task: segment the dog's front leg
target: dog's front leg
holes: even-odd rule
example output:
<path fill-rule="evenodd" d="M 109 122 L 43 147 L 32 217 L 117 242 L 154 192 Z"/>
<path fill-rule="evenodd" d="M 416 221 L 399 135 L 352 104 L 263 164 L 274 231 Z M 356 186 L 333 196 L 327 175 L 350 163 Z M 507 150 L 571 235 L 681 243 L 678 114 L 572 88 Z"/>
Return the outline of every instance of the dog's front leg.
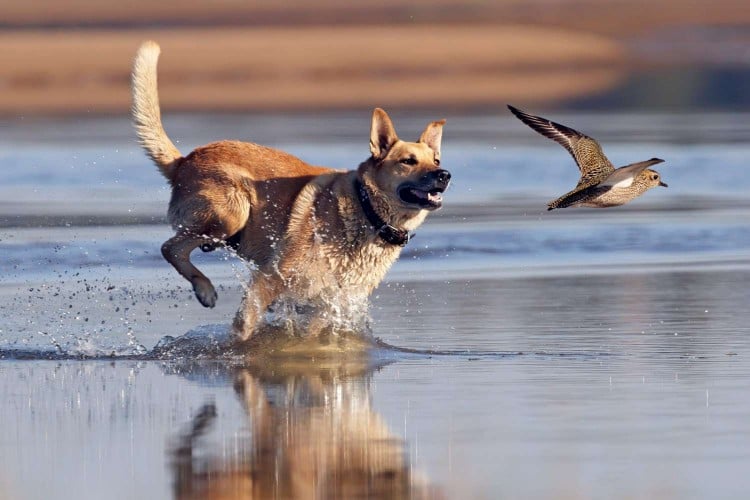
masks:
<path fill-rule="evenodd" d="M 259 272 L 252 279 L 252 283 L 246 290 L 239 309 L 236 314 L 233 323 L 232 329 L 234 337 L 241 341 L 249 339 L 253 334 L 266 313 L 268 308 L 279 293 L 279 289 L 277 281 L 275 277 L 270 277 Z"/>
<path fill-rule="evenodd" d="M 203 306 L 212 308 L 216 305 L 217 294 L 215 289 L 210 280 L 200 271 L 194 266 L 190 260 L 190 253 L 196 248 L 205 242 L 205 238 L 199 236 L 186 233 L 180 233 L 165 242 L 161 248 L 162 254 L 167 261 L 184 277 L 192 284 L 196 297 Z"/>

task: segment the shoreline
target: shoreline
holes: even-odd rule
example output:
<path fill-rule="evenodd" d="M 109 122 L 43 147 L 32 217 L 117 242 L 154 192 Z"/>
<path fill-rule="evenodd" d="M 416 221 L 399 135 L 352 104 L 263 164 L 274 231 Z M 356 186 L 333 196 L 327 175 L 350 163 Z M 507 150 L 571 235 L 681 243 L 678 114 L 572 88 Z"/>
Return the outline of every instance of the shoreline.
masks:
<path fill-rule="evenodd" d="M 750 13 L 743 0 L 686 3 L 678 0 L 621 2 L 524 0 L 467 3 L 456 0 L 416 0 L 407 6 L 395 0 L 357 2 L 356 7 L 339 0 L 321 0 L 313 6 L 306 1 L 237 3 L 223 0 L 209 4 L 189 0 L 180 4 L 180 8 L 139 0 L 124 5 L 81 0 L 64 3 L 42 0 L 31 3 L 13 3 L 4 8 L 0 28 L 0 89 L 0 117 L 106 115 L 126 113 L 129 107 L 129 71 L 137 46 L 146 39 L 158 40 L 164 50 L 159 72 L 164 112 L 307 112 L 396 107 L 408 110 L 432 108 L 477 111 L 495 102 L 512 101 L 525 105 L 550 106 L 580 102 L 624 86 L 638 86 L 644 71 L 747 68 L 746 46 L 750 38 Z M 686 92 L 695 89 L 679 78 L 671 83 Z"/>
<path fill-rule="evenodd" d="M 415 109 L 436 106 L 452 108 L 480 107 L 490 101 L 549 102 L 591 95 L 611 87 L 623 78 L 628 55 L 620 44 L 606 37 L 567 30 L 518 25 L 485 26 L 451 25 L 437 30 L 429 26 L 298 27 L 294 28 L 211 28 L 178 30 L 80 31 L 45 32 L 41 31 L 0 32 L 0 43 L 7 49 L 0 57 L 0 80 L 5 90 L 0 96 L 0 116 L 13 116 L 127 113 L 130 105 L 129 74 L 135 51 L 142 40 L 155 39 L 163 46 L 158 75 L 163 112 L 204 111 L 300 111 L 320 109 L 341 110 L 377 106 Z M 366 54 L 389 54 L 370 59 Z"/>

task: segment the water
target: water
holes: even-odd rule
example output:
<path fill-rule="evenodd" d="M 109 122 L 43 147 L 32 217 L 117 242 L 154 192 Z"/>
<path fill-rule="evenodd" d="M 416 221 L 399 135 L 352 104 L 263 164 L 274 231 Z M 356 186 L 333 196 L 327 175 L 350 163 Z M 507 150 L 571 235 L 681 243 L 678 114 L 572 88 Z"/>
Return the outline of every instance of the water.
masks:
<path fill-rule="evenodd" d="M 426 222 L 371 300 L 373 333 L 386 343 L 415 351 L 385 352 L 369 360 L 257 363 L 182 359 L 155 361 L 133 359 L 165 337 L 227 326 L 238 305 L 246 271 L 242 263 L 222 252 L 197 256 L 198 264 L 218 286 L 219 303 L 212 311 L 198 306 L 188 285 L 161 258 L 158 247 L 172 233 L 163 222 L 168 193 L 163 180 L 134 145 L 124 119 L 11 122 L 0 139 L 0 296 L 0 429 L 0 498 L 200 498 L 221 493 L 227 497 L 351 496 L 477 498 L 739 498 L 750 488 L 745 472 L 750 464 L 750 405 L 744 397 L 750 378 L 747 305 L 750 301 L 750 222 L 747 115 L 739 114 L 672 115 L 600 114 L 550 116 L 600 138 L 611 160 L 618 165 L 657 156 L 668 161 L 658 167 L 670 189 L 655 189 L 621 209 L 545 211 L 545 203 L 576 183 L 576 170 L 566 152 L 508 116 L 448 116 L 442 155 L 456 182 L 446 195 L 446 208 Z M 313 163 L 352 168 L 366 155 L 369 117 L 337 115 L 319 118 L 312 116 L 168 116 L 167 127 L 184 150 L 217 137 L 249 138 L 281 147 Z M 395 116 L 394 121 L 403 138 L 414 138 L 430 117 Z M 58 357 L 99 356 L 97 360 Z"/>

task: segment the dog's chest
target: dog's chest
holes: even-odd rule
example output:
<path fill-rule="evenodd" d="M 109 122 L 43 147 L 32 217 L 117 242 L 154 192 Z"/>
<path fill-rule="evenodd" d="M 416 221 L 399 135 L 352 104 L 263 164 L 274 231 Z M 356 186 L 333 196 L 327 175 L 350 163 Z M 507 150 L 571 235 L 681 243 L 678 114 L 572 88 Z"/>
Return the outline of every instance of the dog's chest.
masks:
<path fill-rule="evenodd" d="M 384 242 L 377 236 L 357 205 L 358 200 L 347 192 L 343 193 L 329 186 L 324 189 L 310 184 L 299 196 L 289 224 L 287 240 L 280 259 L 288 264 L 281 267 L 296 275 L 296 283 L 313 295 L 324 290 L 343 289 L 353 294 L 367 295 L 378 285 L 400 253 L 402 247 Z"/>
<path fill-rule="evenodd" d="M 401 247 L 386 244 L 381 242 L 374 237 L 370 236 L 347 243 L 333 241 L 323 242 L 314 246 L 313 252 L 318 254 L 323 268 L 322 270 L 330 280 L 337 282 L 337 286 L 344 288 L 360 288 L 367 294 L 377 286 L 400 254 Z"/>

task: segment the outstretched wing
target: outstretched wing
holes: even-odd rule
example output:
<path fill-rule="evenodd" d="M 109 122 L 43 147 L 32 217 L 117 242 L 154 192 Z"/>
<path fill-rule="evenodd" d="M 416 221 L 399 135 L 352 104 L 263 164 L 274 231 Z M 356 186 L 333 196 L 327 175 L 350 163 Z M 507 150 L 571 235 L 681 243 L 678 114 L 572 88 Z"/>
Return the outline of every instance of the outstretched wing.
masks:
<path fill-rule="evenodd" d="M 511 112 L 524 123 L 542 135 L 555 141 L 564 147 L 571 154 L 579 168 L 581 175 L 577 188 L 585 187 L 597 184 L 614 172 L 614 167 L 604 154 L 598 142 L 592 138 L 573 129 L 538 116 L 528 114 L 508 104 Z"/>
<path fill-rule="evenodd" d="M 651 158 L 653 159 L 632 164 L 618 168 L 610 175 L 601 182 L 602 186 L 612 186 L 627 187 L 631 185 L 635 177 L 644 170 L 653 165 L 664 162 L 664 160 L 657 158 Z"/>

